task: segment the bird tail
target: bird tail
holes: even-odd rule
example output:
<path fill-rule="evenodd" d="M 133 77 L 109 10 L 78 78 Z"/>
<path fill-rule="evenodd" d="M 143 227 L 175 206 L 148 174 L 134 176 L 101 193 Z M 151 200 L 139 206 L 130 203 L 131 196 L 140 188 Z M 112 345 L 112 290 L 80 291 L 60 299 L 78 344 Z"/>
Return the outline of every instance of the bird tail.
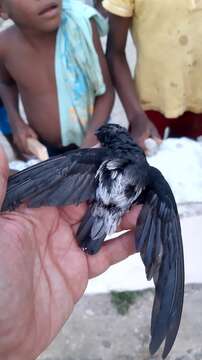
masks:
<path fill-rule="evenodd" d="M 106 236 L 106 231 L 103 217 L 98 216 L 100 215 L 95 215 L 93 211 L 93 206 L 88 209 L 88 210 L 81 223 L 77 232 L 77 238 L 79 246 L 87 252 L 87 253 L 92 255 L 97 253 L 101 247 Z"/>

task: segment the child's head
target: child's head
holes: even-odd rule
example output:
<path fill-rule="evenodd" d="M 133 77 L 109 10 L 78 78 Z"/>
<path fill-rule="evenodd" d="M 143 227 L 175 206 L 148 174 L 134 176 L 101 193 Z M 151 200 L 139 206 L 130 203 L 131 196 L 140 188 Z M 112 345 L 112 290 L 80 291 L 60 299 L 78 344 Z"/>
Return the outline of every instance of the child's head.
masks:
<path fill-rule="evenodd" d="M 4 19 L 12 19 L 16 25 L 21 28 L 31 28 L 37 31 L 47 31 L 47 32 L 55 30 L 58 28 L 60 22 L 61 4 L 61 0 L 0 0 L 0 16 Z"/>

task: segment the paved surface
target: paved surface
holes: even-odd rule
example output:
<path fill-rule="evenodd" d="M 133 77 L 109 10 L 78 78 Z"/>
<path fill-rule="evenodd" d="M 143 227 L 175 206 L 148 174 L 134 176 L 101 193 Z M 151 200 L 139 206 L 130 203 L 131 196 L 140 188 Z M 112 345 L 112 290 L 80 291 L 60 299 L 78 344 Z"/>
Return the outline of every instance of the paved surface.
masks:
<path fill-rule="evenodd" d="M 117 311 L 117 307 L 111 303 L 111 294 L 103 295 L 86 296 L 78 303 L 72 316 L 48 350 L 39 357 L 40 360 L 147 360 L 151 359 L 160 360 L 162 356 L 158 355 L 151 358 L 148 353 L 150 316 L 153 298 L 152 290 L 148 290 L 135 295 L 134 304 L 130 306 L 128 312 L 124 315 L 120 315 Z M 202 360 L 202 284 L 195 286 L 190 286 L 186 288 L 183 316 L 180 330 L 174 348 L 167 360 Z"/>

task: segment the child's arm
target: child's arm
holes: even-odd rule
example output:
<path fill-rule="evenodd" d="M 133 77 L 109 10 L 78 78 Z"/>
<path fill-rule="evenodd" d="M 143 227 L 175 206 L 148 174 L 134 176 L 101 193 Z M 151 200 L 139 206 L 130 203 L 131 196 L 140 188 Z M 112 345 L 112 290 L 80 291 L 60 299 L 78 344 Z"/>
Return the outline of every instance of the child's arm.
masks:
<path fill-rule="evenodd" d="M 8 114 L 9 122 L 13 132 L 13 140 L 20 152 L 25 153 L 30 153 L 28 148 L 27 139 L 30 138 L 37 138 L 36 134 L 24 121 L 21 117 L 19 113 L 18 102 L 18 90 L 16 84 L 7 71 L 1 61 L 0 64 L 0 96 L 3 102 Z"/>
<path fill-rule="evenodd" d="M 94 145 L 97 143 L 97 139 L 94 133 L 97 128 L 103 124 L 106 123 L 110 116 L 114 101 L 114 92 L 111 81 L 110 77 L 107 63 L 101 44 L 100 39 L 95 22 L 93 20 L 92 23 L 93 35 L 94 45 L 98 55 L 104 81 L 106 88 L 106 92 L 102 95 L 96 97 L 93 115 L 83 144 L 81 145 L 84 147 L 89 147 Z"/>
<path fill-rule="evenodd" d="M 131 25 L 131 18 L 124 18 L 110 14 L 109 17 L 110 28 L 109 32 L 107 48 L 107 58 L 114 84 L 125 110 L 130 125 L 131 133 L 140 146 L 144 147 L 144 141 L 148 136 L 156 137 L 160 137 L 155 127 L 148 118 L 141 107 L 139 100 L 135 91 L 134 84 L 127 61 L 125 51 L 128 32 Z"/>

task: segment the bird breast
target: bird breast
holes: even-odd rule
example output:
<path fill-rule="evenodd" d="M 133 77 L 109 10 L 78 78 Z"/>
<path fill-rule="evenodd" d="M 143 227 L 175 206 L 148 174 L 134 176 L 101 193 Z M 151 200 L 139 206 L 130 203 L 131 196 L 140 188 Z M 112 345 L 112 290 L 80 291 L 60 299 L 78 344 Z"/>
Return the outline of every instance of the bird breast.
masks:
<path fill-rule="evenodd" d="M 106 207 L 116 207 L 123 210 L 123 212 L 129 209 L 140 193 L 140 191 L 137 192 L 133 184 L 134 191 L 129 198 L 127 195 L 127 188 L 131 185 L 130 180 L 125 176 L 123 172 L 119 172 L 115 170 L 111 172 L 111 177 L 107 179 L 102 177 L 101 176 L 99 184 L 96 193 L 96 197 L 97 201 L 102 203 Z"/>

